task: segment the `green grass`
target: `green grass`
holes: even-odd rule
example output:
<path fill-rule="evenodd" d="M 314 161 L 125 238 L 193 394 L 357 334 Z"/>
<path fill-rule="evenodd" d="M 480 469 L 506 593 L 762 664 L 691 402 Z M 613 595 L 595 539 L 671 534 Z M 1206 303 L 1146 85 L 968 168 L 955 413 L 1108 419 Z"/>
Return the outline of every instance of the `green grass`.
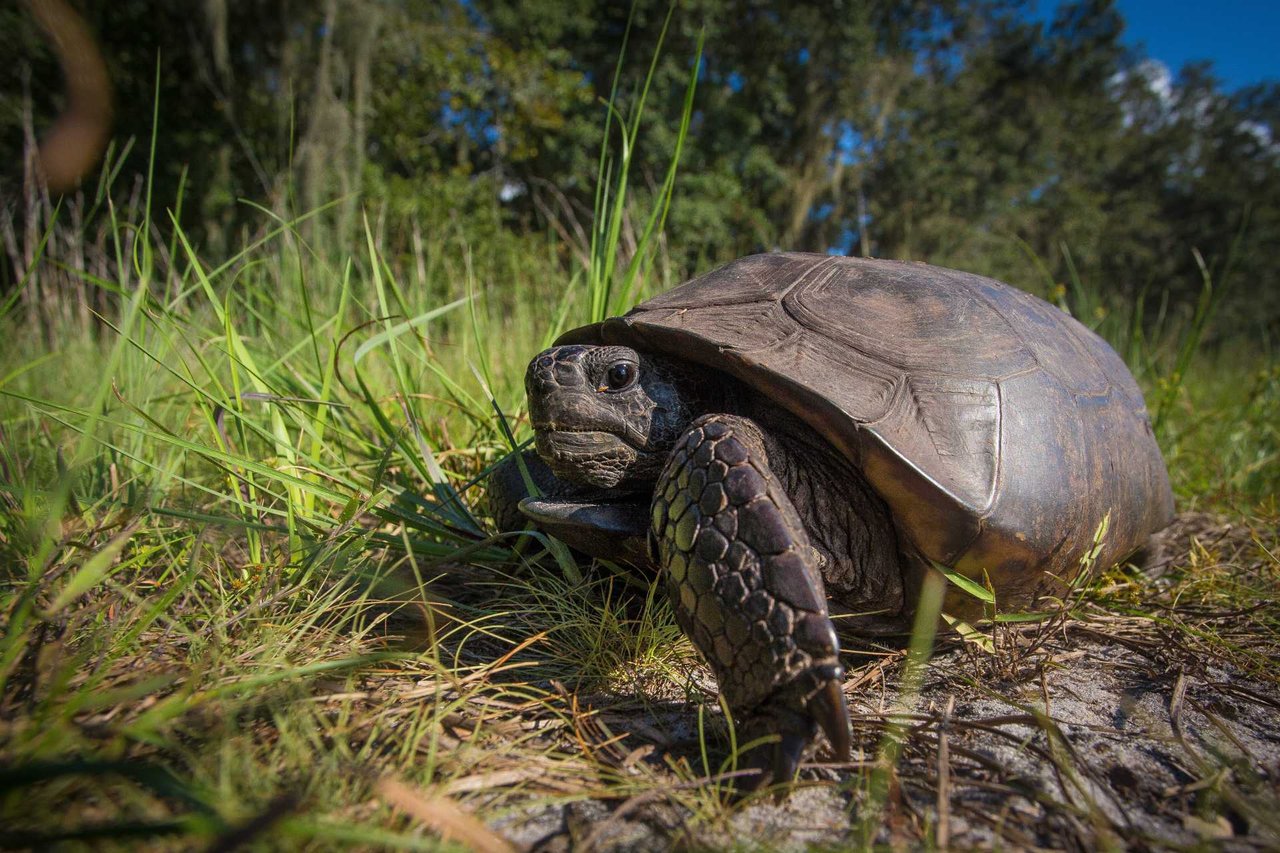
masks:
<path fill-rule="evenodd" d="M 348 257 L 315 251 L 288 223 L 236 261 L 212 269 L 185 247 L 176 269 L 144 271 L 90 327 L 57 327 L 47 348 L 36 331 L 9 320 L 0 372 L 3 634 L 0 644 L 0 792 L 8 842 L 44 842 L 59 834 L 125 843 L 140 838 L 180 846 L 244 830 L 273 844 L 434 846 L 436 837 L 378 786 L 399 779 L 426 798 L 446 796 L 499 825 L 533 803 L 640 795 L 659 782 L 652 770 L 619 769 L 618 749 L 585 712 L 588 704 L 654 713 L 708 697 L 691 677 L 696 658 L 643 578 L 581 568 L 590 581 L 574 585 L 536 538 L 492 535 L 478 479 L 508 448 L 488 395 L 505 414 L 518 441 L 528 436 L 520 383 L 525 360 L 547 340 L 547 307 L 564 298 L 565 277 L 546 266 L 442 251 L 436 279 L 411 288 L 372 240 Z M 1181 505 L 1274 523 L 1280 371 L 1229 346 L 1199 353 L 1181 383 L 1162 438 Z M 690 784 L 665 793 L 709 826 L 738 807 Z M 1276 588 L 1266 573 L 1232 590 L 1211 584 L 1213 596 L 1236 606 Z M 684 781 L 718 773 L 720 759 L 698 760 L 702 747 L 672 771 Z M 522 271 L 496 285 L 474 274 L 479 265 Z M 883 775 L 860 783 L 884 797 Z M 1187 590 L 1211 591 L 1192 576 Z"/>
<path fill-rule="evenodd" d="M 671 176 L 630 260 L 616 270 L 638 109 L 615 167 L 602 168 L 599 231 L 586 286 L 563 274 L 551 244 L 485 249 L 448 237 L 425 247 L 425 265 L 390 256 L 366 221 L 365 245 L 344 250 L 310 244 L 317 230 L 263 213 L 262 236 L 216 267 L 204 261 L 175 222 L 156 223 L 146 207 L 108 225 L 118 276 L 40 263 L 0 313 L 7 345 L 0 358 L 0 555 L 4 568 L 0 666 L 0 844 L 39 845 L 71 840 L 229 843 L 266 834 L 276 843 L 434 848 L 440 843 L 416 828 L 431 795 L 482 800 L 489 819 L 533 799 L 572 800 L 603 790 L 612 765 L 548 735 L 578 726 L 577 695 L 629 683 L 668 683 L 690 664 L 691 650 L 643 579 L 620 576 L 586 582 L 560 546 L 561 572 L 545 570 L 548 542 L 539 535 L 495 535 L 486 517 L 481 484 L 488 468 L 528 433 L 523 412 L 523 364 L 569 322 L 638 294 L 670 196 Z M 110 309 L 86 322 L 55 306 L 39 305 L 42 329 L 18 320 L 37 284 Z M 460 832 L 446 809 L 439 835 Z"/>
<path fill-rule="evenodd" d="M 563 271 L 552 242 L 482 247 L 448 235 L 426 245 L 423 265 L 396 254 L 371 225 L 353 246 L 263 211 L 261 234 L 229 261 L 210 263 L 171 220 L 142 210 L 110 219 L 111 265 L 93 270 L 40 265 L 43 286 L 86 295 L 101 313 L 48 311 L 41 326 L 23 322 L 17 298 L 0 315 L 0 623 L 0 845 L 43 846 L 58 840 L 182 847 L 256 840 L 268 846 L 439 848 L 448 837 L 478 849 L 502 849 L 503 839 L 468 816 L 508 828 L 536 810 L 589 799 L 621 803 L 615 814 L 660 803 L 677 810 L 696 843 L 734 844 L 724 827 L 745 807 L 720 785 L 731 738 L 692 649 L 648 579 L 614 567 L 573 566 L 567 552 L 535 534 L 495 534 L 483 498 L 484 473 L 529 434 L 522 389 L 523 366 L 564 327 L 615 311 L 660 285 L 649 272 L 671 189 L 670 176 L 646 218 L 636 253 L 618 260 L 629 163 L 602 168 L 590 270 L 582 277 Z M 1181 507 L 1223 515 L 1257 540 L 1192 539 L 1161 587 L 1136 574 L 1106 573 L 1068 615 L 1096 628 L 1120 620 L 1135 637 L 1158 631 L 1274 686 L 1280 576 L 1273 535 L 1280 512 L 1280 368 L 1247 340 L 1210 341 L 1208 311 L 1143 323 L 1141 306 L 1112 305 L 1074 281 L 1075 306 L 1118 345 L 1159 407 L 1161 441 Z M 926 778 L 920 744 L 941 749 L 946 737 L 935 711 L 911 711 L 928 650 L 914 648 L 904 705 L 862 721 L 866 760 L 832 785 L 848 798 L 858 839 L 946 845 L 946 818 L 903 824 L 902 792 Z M 997 681 L 1049 656 L 1019 627 L 985 626 L 994 639 L 966 650 Z M 1210 786 L 1220 799 L 1197 804 L 1200 821 L 1266 801 L 1261 787 L 1242 777 Z M 1101 807 L 1053 801 L 1050 805 L 1118 840 Z M 862 670 L 893 682 L 902 654 L 890 650 Z M 1070 776 L 1071 766 L 1046 721 L 1054 766 Z M 632 147 L 639 115 L 615 120 Z M 1248 613 L 1229 622 L 1205 614 Z"/>

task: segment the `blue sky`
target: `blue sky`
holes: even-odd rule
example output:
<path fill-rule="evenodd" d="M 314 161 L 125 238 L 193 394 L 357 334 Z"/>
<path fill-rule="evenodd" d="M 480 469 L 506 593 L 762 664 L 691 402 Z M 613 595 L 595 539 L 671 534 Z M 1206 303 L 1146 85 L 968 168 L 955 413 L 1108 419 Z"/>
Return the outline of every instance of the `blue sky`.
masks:
<path fill-rule="evenodd" d="M 1125 40 L 1130 45 L 1144 44 L 1148 55 L 1165 63 L 1176 74 L 1185 62 L 1203 59 L 1212 60 L 1215 72 L 1229 90 L 1267 79 L 1280 80 L 1280 0 L 1126 0 L 1117 0 L 1117 7 L 1127 21 Z M 1039 11 L 1046 17 L 1051 17 L 1058 4 L 1055 0 L 1038 0 Z"/>

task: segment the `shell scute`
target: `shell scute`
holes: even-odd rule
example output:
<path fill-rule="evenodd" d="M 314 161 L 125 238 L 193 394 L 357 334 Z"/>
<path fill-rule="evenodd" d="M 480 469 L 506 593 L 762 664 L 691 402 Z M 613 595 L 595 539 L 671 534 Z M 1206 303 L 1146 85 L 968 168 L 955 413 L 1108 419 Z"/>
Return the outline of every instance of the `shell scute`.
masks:
<path fill-rule="evenodd" d="M 859 469 L 892 510 L 899 530 L 925 556 L 979 577 L 987 570 L 1003 592 L 1042 584 L 1045 571 L 1071 576 L 1102 518 L 1109 515 L 1112 528 L 1098 562 L 1119 559 L 1137 548 L 1172 517 L 1172 494 L 1140 392 L 1122 361 L 1103 340 L 1054 306 L 993 279 L 918 263 L 799 254 L 768 254 L 740 259 L 639 305 L 625 316 L 567 333 L 558 343 L 614 343 L 679 357 L 729 374 L 800 417 Z M 724 492 L 734 502 L 742 485 L 727 479 Z M 728 473 L 709 470 L 711 483 Z"/>

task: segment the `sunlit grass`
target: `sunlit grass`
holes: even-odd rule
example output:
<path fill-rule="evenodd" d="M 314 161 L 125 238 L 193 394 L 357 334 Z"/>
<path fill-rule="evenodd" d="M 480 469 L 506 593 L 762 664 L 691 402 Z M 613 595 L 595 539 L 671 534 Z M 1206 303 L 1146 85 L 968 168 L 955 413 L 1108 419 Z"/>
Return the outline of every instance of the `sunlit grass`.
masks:
<path fill-rule="evenodd" d="M 622 251 L 629 164 L 627 149 L 604 156 L 589 267 L 573 271 L 539 241 L 488 247 L 445 236 L 428 240 L 421 266 L 396 255 L 371 220 L 349 245 L 295 219 L 262 211 L 261 235 L 228 261 L 208 260 L 173 218 L 109 216 L 120 281 L 65 269 L 107 307 L 97 316 L 59 310 L 40 329 L 0 315 L 0 622 L 0 823 L 0 844 L 38 846 L 63 839 L 188 846 L 251 840 L 277 845 L 427 848 L 468 831 L 453 806 L 497 825 L 573 800 L 673 803 L 691 826 L 720 830 L 747 805 L 721 785 L 734 742 L 695 655 L 651 578 L 614 566 L 572 566 L 538 534 L 497 533 L 484 500 L 484 474 L 529 433 L 521 380 L 527 361 L 566 327 L 617 311 L 658 284 L 649 271 L 673 186 L 668 175 L 629 254 Z M 1274 529 L 1280 480 L 1280 367 L 1245 341 L 1208 343 L 1209 305 L 1148 323 L 1142 305 L 1117 305 L 1075 280 L 1074 307 L 1127 357 L 1160 413 L 1160 438 L 1181 508 L 1224 513 L 1243 529 Z M 1108 572 L 1073 607 L 1073 619 L 1125 619 L 1125 631 L 1170 632 L 1170 647 L 1228 662 L 1257 678 L 1273 678 L 1276 618 L 1267 605 L 1280 587 L 1273 539 L 1227 553 L 1216 541 L 1193 541 L 1158 589 L 1138 573 Z M 864 728 L 865 760 L 835 786 L 856 806 L 857 839 L 870 844 L 892 822 L 898 765 L 944 735 L 933 712 L 895 706 Z M 669 748 L 663 765 L 634 750 L 617 718 L 640 719 L 649 741 Z M 992 647 L 982 672 L 1016 672 L 1026 658 L 1016 641 Z M 634 147 L 640 116 L 611 117 Z M 936 826 L 919 829 L 918 844 L 946 839 Z M 1262 786 L 1218 784 L 1237 799 Z M 1106 816 L 1081 806 L 1076 812 L 1104 827 Z M 485 828 L 475 845 L 507 843 Z M 910 672 L 912 705 L 923 663 Z"/>
<path fill-rule="evenodd" d="M 573 585 L 532 537 L 494 535 L 483 499 L 483 474 L 510 448 L 492 414 L 495 401 L 520 441 L 528 435 L 520 380 L 525 360 L 546 342 L 547 305 L 563 305 L 567 273 L 529 269 L 528 280 L 486 284 L 469 275 L 408 289 L 372 239 L 345 259 L 297 252 L 299 236 L 288 225 L 229 267 L 210 268 L 190 250 L 176 300 L 157 300 L 141 282 L 91 329 L 67 329 L 47 351 L 32 330 L 13 327 L 0 369 L 3 477 L 0 545 L 5 563 L 3 663 L 3 810 L 19 841 L 53 840 L 47 815 L 66 813 L 70 831 L 106 840 L 224 838 L 249 825 L 255 835 L 321 846 L 348 841 L 411 847 L 429 844 L 414 821 L 376 792 L 391 777 L 498 821 L 535 803 L 649 791 L 656 777 L 620 772 L 609 739 L 573 697 L 607 697 L 654 708 L 707 697 L 690 677 L 697 660 L 646 577 L 580 567 L 587 580 Z M 1280 375 L 1229 346 L 1197 354 L 1169 411 L 1163 447 L 1182 505 L 1273 518 Z M 674 769 L 682 783 L 666 793 L 709 827 L 743 806 L 693 783 L 727 765 L 703 745 Z M 1245 577 L 1225 571 L 1186 578 L 1187 596 L 1213 594 L 1216 604 L 1251 600 L 1275 588 L 1271 576 Z M 1211 633 L 1200 642 L 1250 664 L 1240 639 Z M 725 756 L 723 717 L 703 732 Z M 874 773 L 856 784 L 874 795 Z"/>
<path fill-rule="evenodd" d="M 146 203 L 137 222 L 109 219 L 117 266 L 135 273 L 119 283 L 66 269 L 81 288 L 105 290 L 110 311 L 84 323 L 51 311 L 42 330 L 0 316 L 8 344 L 0 357 L 0 550 L 5 562 L 0 674 L 1 843 L 39 846 L 61 839 L 231 840 L 271 834 L 279 841 L 435 847 L 413 827 L 419 792 L 454 797 L 496 819 L 517 806 L 590 796 L 610 765 L 564 747 L 582 709 L 564 693 L 670 683 L 691 659 L 666 606 L 641 579 L 620 575 L 577 585 L 535 569 L 545 539 L 494 533 L 483 500 L 483 474 L 527 435 L 521 378 L 525 361 L 596 302 L 635 297 L 669 198 L 671 178 L 624 271 L 595 276 L 583 287 L 550 255 L 514 255 L 444 240 L 426 246 L 430 264 L 412 271 L 389 255 L 367 219 L 361 247 L 318 246 L 310 213 L 290 221 L 263 212 L 263 235 L 226 262 L 210 264 L 174 220 L 158 223 Z M 617 258 L 638 108 L 618 160 L 601 178 L 607 225 L 594 246 L 596 261 Z M 493 415 L 505 412 L 509 437 Z"/>

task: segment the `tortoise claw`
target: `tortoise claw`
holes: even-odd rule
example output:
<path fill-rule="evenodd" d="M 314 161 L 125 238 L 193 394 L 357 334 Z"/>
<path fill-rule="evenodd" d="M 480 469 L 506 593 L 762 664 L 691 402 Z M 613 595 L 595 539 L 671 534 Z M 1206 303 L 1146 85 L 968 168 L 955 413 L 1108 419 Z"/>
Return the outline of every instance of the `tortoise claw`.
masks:
<path fill-rule="evenodd" d="M 827 679 L 806 702 L 806 711 L 817 723 L 829 740 L 837 761 L 849 762 L 851 754 L 851 722 L 845 696 L 841 687 L 841 679 L 838 672 L 835 677 Z"/>
<path fill-rule="evenodd" d="M 752 750 L 748 764 L 757 772 L 748 778 L 746 788 L 757 790 L 770 784 L 790 781 L 795 775 L 804 752 L 820 728 L 826 735 L 838 761 L 849 761 L 851 752 L 850 719 L 846 700 L 842 689 L 843 669 L 837 664 L 814 667 L 775 694 L 748 719 L 746 730 L 749 739 L 775 735 L 779 740 Z"/>

